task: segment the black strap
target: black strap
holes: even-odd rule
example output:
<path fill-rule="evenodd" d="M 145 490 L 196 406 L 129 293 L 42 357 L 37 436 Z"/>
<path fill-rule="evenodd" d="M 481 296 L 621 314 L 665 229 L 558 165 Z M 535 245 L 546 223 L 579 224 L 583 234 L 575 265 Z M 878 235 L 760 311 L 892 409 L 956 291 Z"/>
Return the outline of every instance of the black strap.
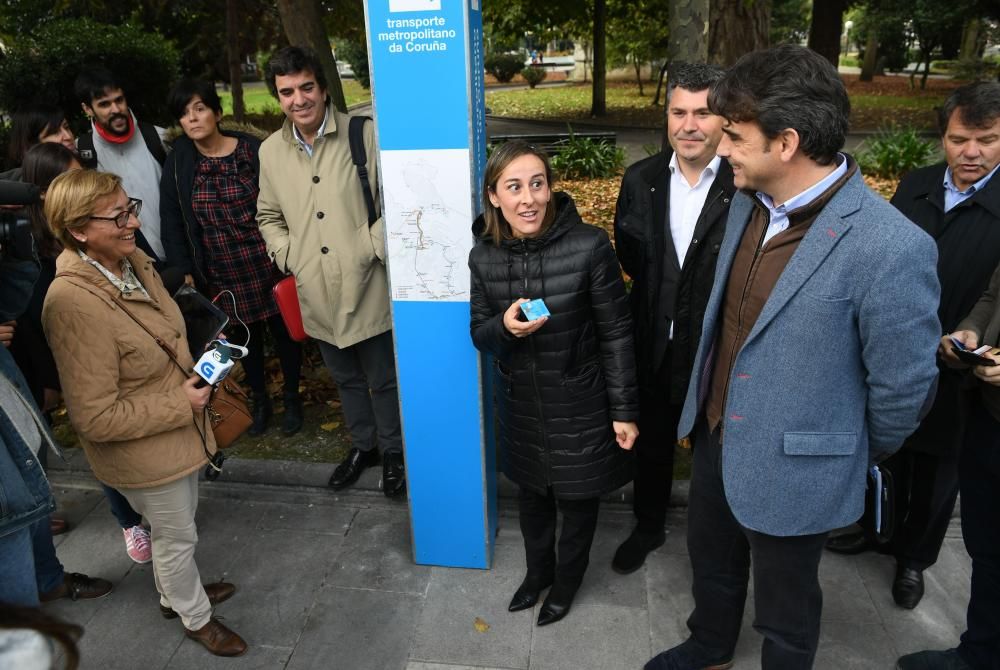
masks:
<path fill-rule="evenodd" d="M 370 228 L 377 219 L 376 210 L 367 168 L 367 157 L 363 132 L 365 122 L 371 120 L 369 116 L 352 116 L 350 119 L 348 133 L 352 161 L 356 167 L 361 184 L 363 194 L 368 212 L 368 223 Z"/>
<path fill-rule="evenodd" d="M 161 167 L 164 165 L 167 155 L 161 139 L 155 126 L 141 121 L 138 126 L 148 150 Z"/>
<path fill-rule="evenodd" d="M 77 142 L 77 149 L 81 159 L 81 163 L 86 167 L 92 169 L 96 169 L 97 165 L 97 155 L 94 145 L 92 132 L 80 135 Z"/>
<path fill-rule="evenodd" d="M 162 167 L 166 159 L 166 152 L 156 127 L 151 124 L 140 122 L 138 126 L 140 133 L 149 152 Z M 97 154 L 93 139 L 93 131 L 82 135 L 78 138 L 77 147 L 82 162 L 85 167 L 96 169 L 98 161 Z"/>

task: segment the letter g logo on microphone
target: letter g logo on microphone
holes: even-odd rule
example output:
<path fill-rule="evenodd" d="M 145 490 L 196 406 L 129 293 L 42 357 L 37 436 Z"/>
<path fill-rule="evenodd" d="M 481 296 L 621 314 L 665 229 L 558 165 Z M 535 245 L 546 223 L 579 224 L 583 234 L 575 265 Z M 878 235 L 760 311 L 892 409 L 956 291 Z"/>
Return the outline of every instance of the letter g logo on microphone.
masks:
<path fill-rule="evenodd" d="M 210 361 L 205 361 L 201 363 L 198 371 L 200 375 L 208 381 L 211 380 L 215 372 L 215 367 Z"/>

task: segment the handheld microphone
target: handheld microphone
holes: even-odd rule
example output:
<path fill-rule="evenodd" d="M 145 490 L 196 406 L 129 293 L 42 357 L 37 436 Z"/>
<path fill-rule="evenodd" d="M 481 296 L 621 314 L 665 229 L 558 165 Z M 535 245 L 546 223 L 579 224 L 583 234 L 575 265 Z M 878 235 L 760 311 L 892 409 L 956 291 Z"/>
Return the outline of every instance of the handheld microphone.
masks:
<path fill-rule="evenodd" d="M 248 353 L 248 349 L 221 339 L 213 342 L 211 348 L 206 351 L 195 364 L 194 371 L 202 379 L 195 385 L 200 388 L 206 385 L 214 385 L 222 381 L 229 373 L 235 364 L 235 360 L 245 357 Z"/>

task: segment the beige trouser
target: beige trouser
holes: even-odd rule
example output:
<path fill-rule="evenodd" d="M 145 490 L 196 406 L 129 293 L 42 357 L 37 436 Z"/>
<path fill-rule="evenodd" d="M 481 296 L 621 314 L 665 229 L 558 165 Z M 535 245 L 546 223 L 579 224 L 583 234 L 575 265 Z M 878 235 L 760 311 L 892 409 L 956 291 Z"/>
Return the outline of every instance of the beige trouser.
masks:
<path fill-rule="evenodd" d="M 161 604 L 174 610 L 179 615 L 186 629 L 197 630 L 207 624 L 211 616 L 211 605 L 205 592 L 194 557 L 195 548 L 198 540 L 195 516 L 198 503 L 198 471 L 185 477 L 158 487 L 138 489 L 119 489 L 135 510 L 144 516 L 151 526 L 152 558 L 155 584 L 160 596 Z"/>

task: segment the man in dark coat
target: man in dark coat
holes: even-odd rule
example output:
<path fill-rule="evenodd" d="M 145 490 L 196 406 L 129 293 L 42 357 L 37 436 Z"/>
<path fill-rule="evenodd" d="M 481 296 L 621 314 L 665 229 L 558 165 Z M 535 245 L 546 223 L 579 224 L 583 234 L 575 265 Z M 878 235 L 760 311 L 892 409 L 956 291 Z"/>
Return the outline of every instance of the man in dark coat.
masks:
<path fill-rule="evenodd" d="M 941 109 L 939 121 L 946 162 L 911 172 L 902 180 L 891 202 L 897 209 L 935 238 L 939 251 L 938 274 L 941 285 L 939 316 L 944 333 L 953 332 L 982 294 L 1000 260 L 1000 178 L 995 177 L 1000 159 L 1000 82 L 983 82 L 956 89 Z M 941 364 L 938 393 L 931 411 L 901 450 L 884 464 L 896 481 L 896 528 L 885 550 L 896 556 L 897 568 L 892 591 L 895 602 L 902 608 L 914 609 L 924 593 L 923 571 L 936 562 L 952 513 L 958 491 L 958 449 L 964 430 L 961 412 L 961 374 Z M 832 537 L 827 548 L 842 553 L 857 553 L 870 546 L 870 540 L 863 532 Z"/>
<path fill-rule="evenodd" d="M 688 383 L 732 195 L 735 190 L 730 165 L 716 156 L 716 148 L 722 136 L 722 118 L 708 111 L 708 88 L 724 74 L 718 67 L 692 63 L 675 69 L 669 85 L 666 128 L 670 149 L 636 163 L 626 171 L 617 204 L 615 222 L 616 249 L 621 264 L 633 281 L 630 297 L 640 381 L 640 436 L 636 448 L 638 469 L 634 484 L 635 529 L 614 555 L 613 568 L 624 575 L 639 569 L 650 551 L 663 544 L 666 511 L 670 496 L 676 431 Z"/>

